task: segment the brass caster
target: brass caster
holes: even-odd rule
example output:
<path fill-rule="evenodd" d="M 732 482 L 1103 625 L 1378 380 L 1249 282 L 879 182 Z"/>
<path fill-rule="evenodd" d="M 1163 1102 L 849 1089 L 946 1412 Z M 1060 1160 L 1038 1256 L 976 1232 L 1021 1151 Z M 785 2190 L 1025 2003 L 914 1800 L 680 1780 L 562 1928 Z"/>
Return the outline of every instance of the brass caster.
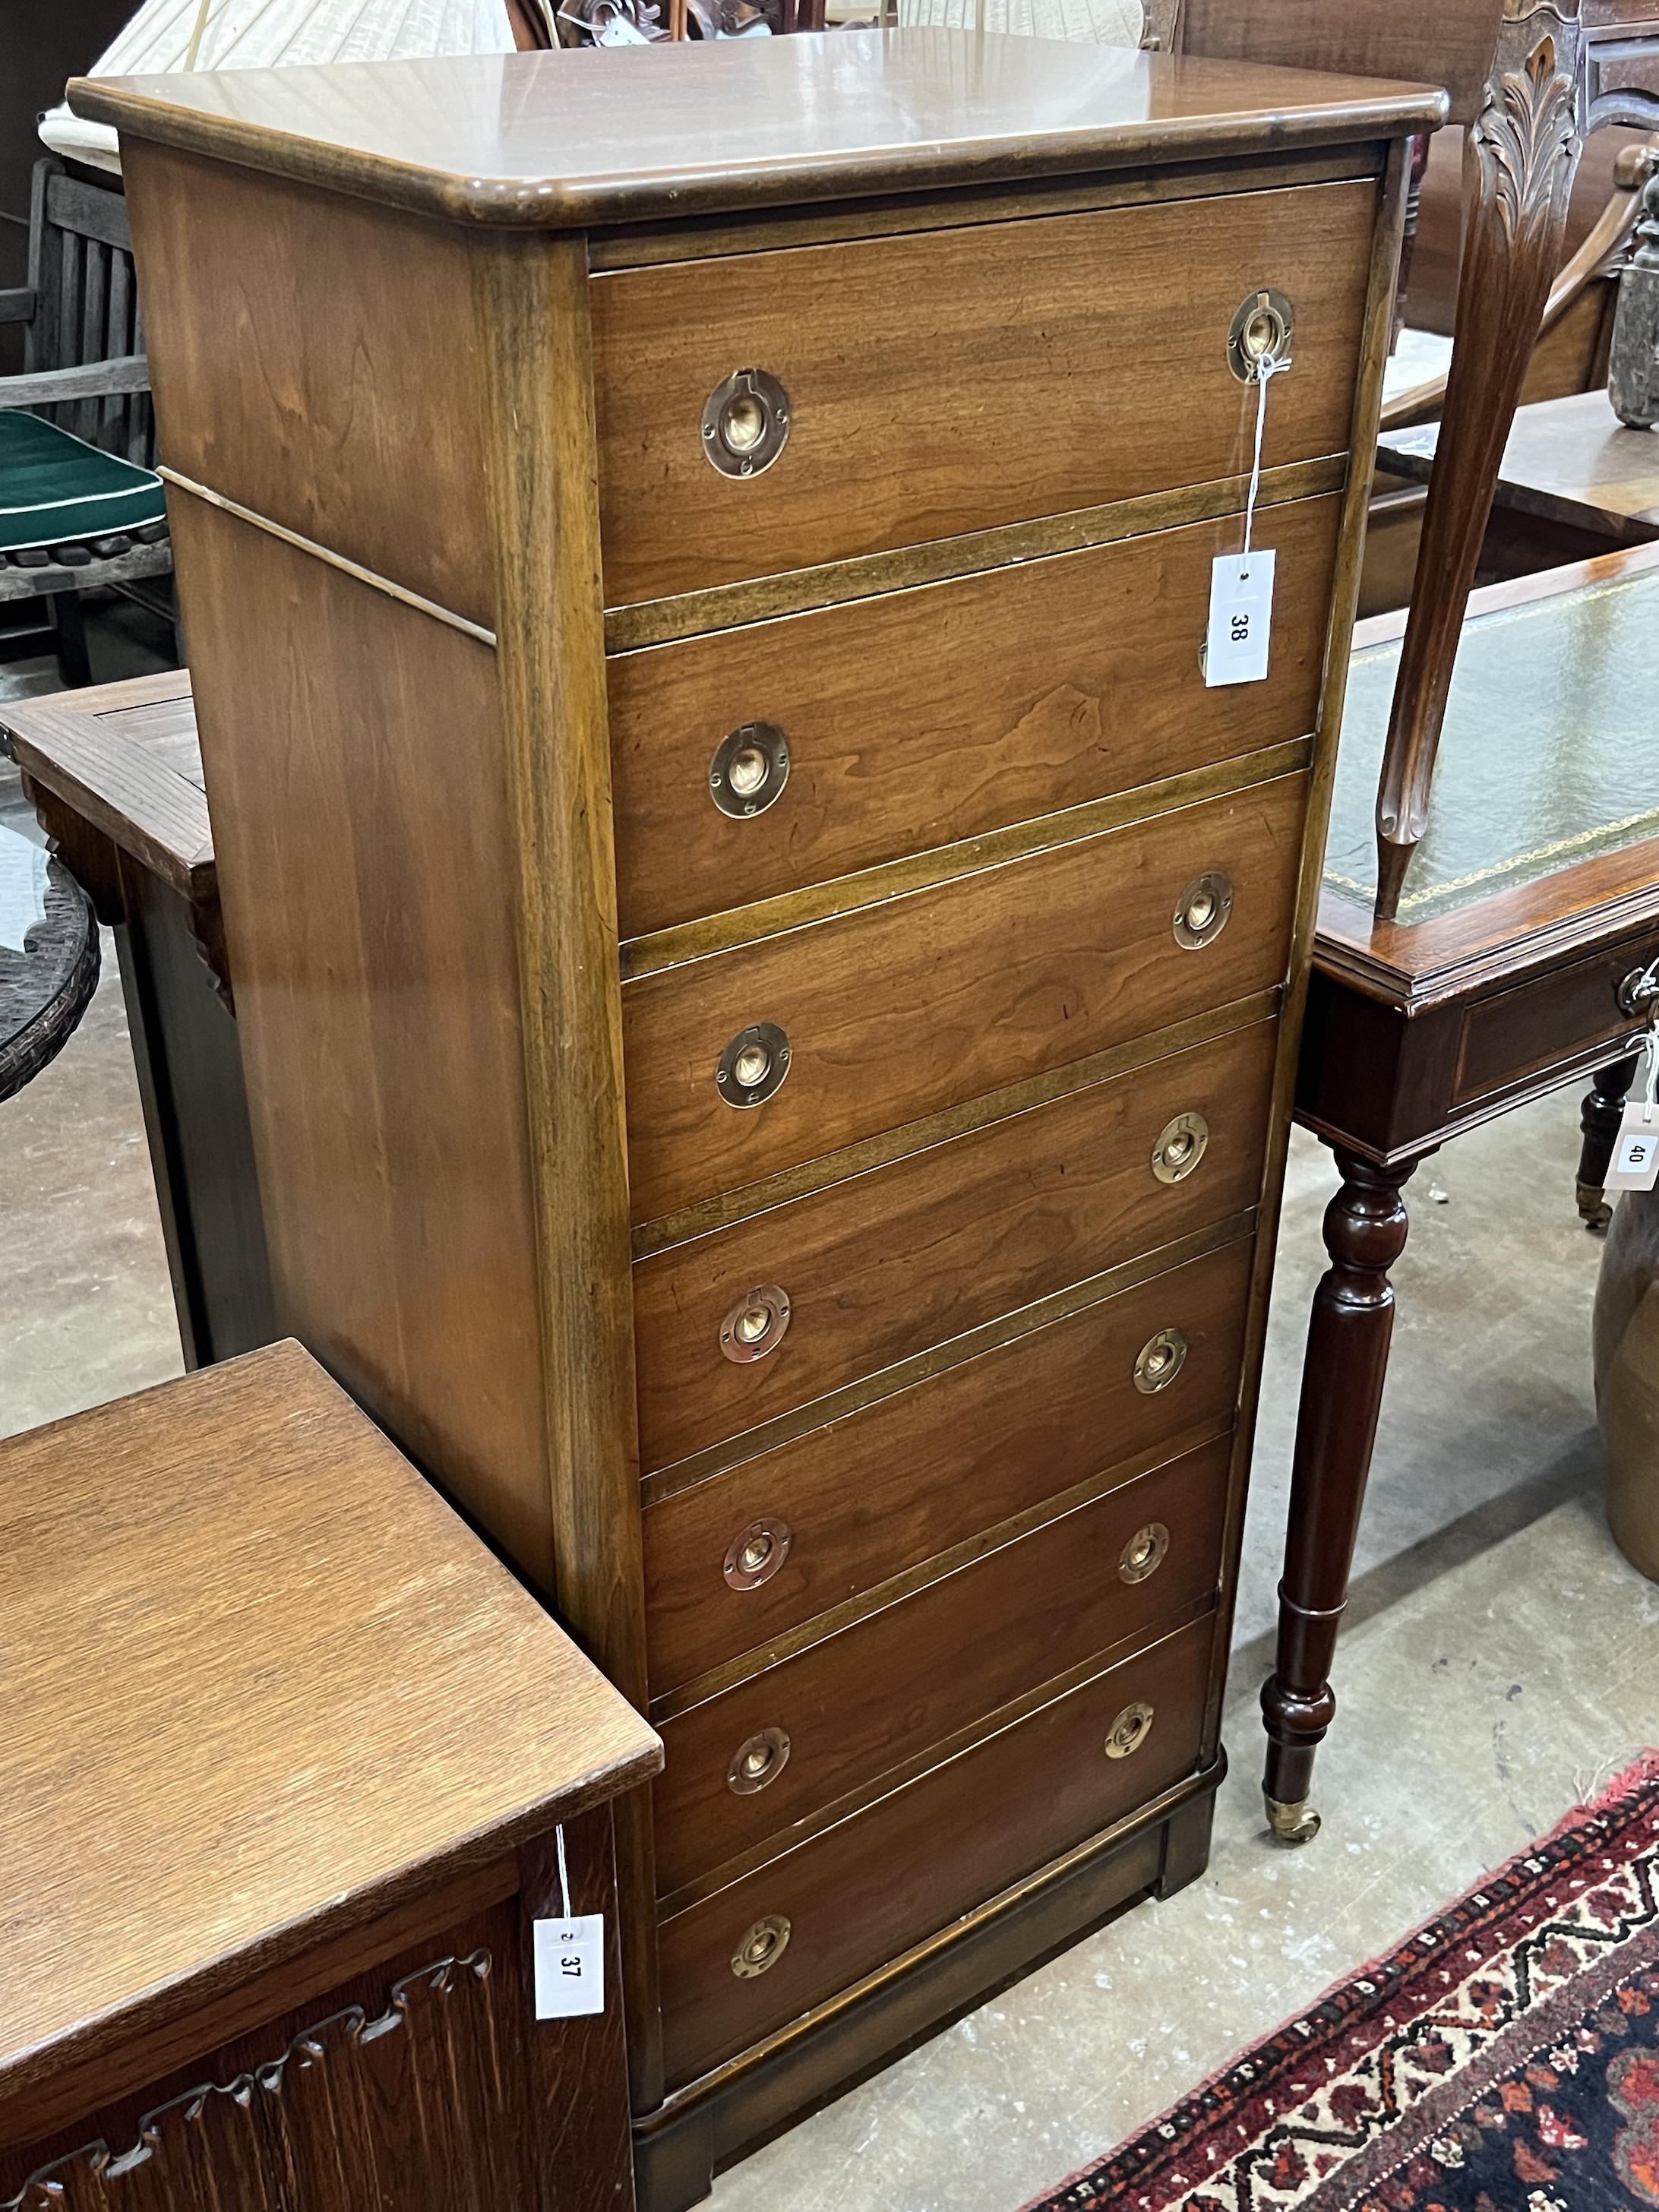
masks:
<path fill-rule="evenodd" d="M 1592 1236 L 1605 1237 L 1610 1225 L 1613 1208 L 1607 1201 L 1601 1188 L 1578 1182 L 1576 1187 L 1577 1212 L 1586 1229 Z"/>
<path fill-rule="evenodd" d="M 1282 1803 L 1264 1795 L 1264 1803 L 1270 1828 L 1274 1838 L 1287 1845 L 1300 1846 L 1312 1840 L 1321 1828 L 1321 1816 L 1304 1802 L 1298 1803 Z"/>

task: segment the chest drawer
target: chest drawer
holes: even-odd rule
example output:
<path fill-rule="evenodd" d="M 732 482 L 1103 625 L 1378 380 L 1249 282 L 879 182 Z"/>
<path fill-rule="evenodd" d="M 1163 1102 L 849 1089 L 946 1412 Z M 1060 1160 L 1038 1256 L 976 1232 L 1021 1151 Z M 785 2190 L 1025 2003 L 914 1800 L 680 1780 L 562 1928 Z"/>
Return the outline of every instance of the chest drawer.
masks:
<path fill-rule="evenodd" d="M 661 1727 L 666 1765 L 653 1786 L 658 1881 L 665 1893 L 756 1846 L 1003 1706 L 1214 1592 L 1218 1580 L 1231 1438 L 1226 1436 L 985 1555 Z"/>
<path fill-rule="evenodd" d="M 974 1132 L 638 1263 L 635 1270 L 635 1337 L 642 1464 L 648 1472 L 775 1418 L 847 1383 L 1254 1205 L 1259 1194 L 1278 1024 L 1267 1021 Z M 779 1288 L 789 1300 L 788 1326 L 763 1356 L 736 1361 L 723 1349 L 732 1316 L 757 1285 Z M 1164 1133 L 1182 1115 L 1200 1116 L 1206 1133 L 1193 1170 L 1174 1182 L 1159 1173 Z"/>
<path fill-rule="evenodd" d="M 1334 495 L 1269 508 L 1258 516 L 1258 541 L 1278 552 L 1275 633 L 1266 682 L 1206 689 L 1200 665 L 1213 558 L 1241 542 L 1237 516 L 619 656 L 608 664 L 620 925 L 624 939 L 733 908 L 1261 749 L 1315 728 L 1339 505 Z M 757 725 L 763 737 L 753 797 L 710 791 L 717 752 Z"/>
<path fill-rule="evenodd" d="M 1274 385 L 1264 448 L 1267 467 L 1346 449 L 1376 186 L 1361 180 L 939 230 L 600 275 L 591 282 L 605 591 L 613 607 L 1242 474 L 1249 469 L 1257 395 L 1232 375 L 1226 356 L 1230 325 L 1248 292 L 1271 284 L 1293 304 L 1295 368 Z M 705 405 L 733 374 L 749 367 L 778 381 L 787 438 L 770 465 L 749 476 L 721 474 L 705 453 Z"/>
<path fill-rule="evenodd" d="M 659 1940 L 665 2055 L 670 2086 L 686 2081 L 841 1990 L 1065 1850 L 1108 1827 L 1194 1771 L 1200 1755 L 1212 1627 L 1207 1615 L 662 1923 Z M 1137 1705 L 1150 1708 L 1152 1723 L 1132 1753 L 1109 1758 L 1107 1741 L 1123 1743 L 1133 1724 L 1121 1718 Z M 752 1972 L 755 1952 L 771 1963 Z"/>
<path fill-rule="evenodd" d="M 1285 972 L 1307 779 L 1298 773 L 623 984 L 631 1204 L 637 1222 L 726 1191 L 1277 984 Z M 763 1104 L 728 1103 L 719 1077 L 724 1054 L 729 1077 L 746 1030 L 765 1025 L 775 1069 L 787 1041 L 787 1073 Z M 1202 877 L 1224 876 L 1233 902 L 1218 933 L 1194 948 L 1177 937 L 1176 912 Z"/>
<path fill-rule="evenodd" d="M 887 1581 L 1116 1467 L 1138 1460 L 1167 1439 L 1231 1420 L 1237 1396 L 1254 1243 L 1247 1237 L 977 1356 L 647 1507 L 642 1520 L 651 1690 L 657 1697 Z M 1175 1377 L 1155 1392 L 1140 1388 L 1134 1370 L 1142 1349 L 1170 1327 L 1180 1330 L 1186 1351 Z M 758 1571 L 744 1569 L 747 1545 Z"/>

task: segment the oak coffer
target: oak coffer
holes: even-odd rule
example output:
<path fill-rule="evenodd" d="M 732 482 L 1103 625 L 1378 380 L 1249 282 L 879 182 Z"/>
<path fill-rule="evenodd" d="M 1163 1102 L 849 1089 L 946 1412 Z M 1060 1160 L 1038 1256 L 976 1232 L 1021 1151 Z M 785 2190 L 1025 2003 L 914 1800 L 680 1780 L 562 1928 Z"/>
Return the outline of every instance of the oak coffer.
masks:
<path fill-rule="evenodd" d="M 852 31 L 775 41 L 79 84 L 76 107 L 120 126 L 278 1314 L 492 1536 L 663 1734 L 666 1769 L 619 1820 L 638 2170 L 653 2212 L 694 2200 L 718 2164 L 1137 1894 L 1169 1893 L 1203 1867 L 1272 1228 L 1402 213 L 1402 148 L 1443 106 L 1425 88 L 972 33 Z M 1236 574 L 1255 459 L 1255 548 L 1276 558 L 1266 677 L 1208 683 L 1212 571 Z"/>

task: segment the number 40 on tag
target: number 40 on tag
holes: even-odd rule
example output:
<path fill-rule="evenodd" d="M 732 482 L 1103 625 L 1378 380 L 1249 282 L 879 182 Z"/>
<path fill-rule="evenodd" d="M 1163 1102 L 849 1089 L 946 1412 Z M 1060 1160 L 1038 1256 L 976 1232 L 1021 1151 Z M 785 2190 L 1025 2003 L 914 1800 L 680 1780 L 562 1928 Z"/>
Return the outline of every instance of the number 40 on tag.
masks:
<path fill-rule="evenodd" d="M 1632 1101 L 1625 1109 L 1605 1186 L 1607 1190 L 1645 1192 L 1652 1190 L 1659 1181 L 1659 1114 L 1652 1104 Z"/>
<path fill-rule="evenodd" d="M 1223 555 L 1213 561 L 1204 665 L 1206 686 L 1213 687 L 1264 680 L 1267 677 L 1276 554 L 1272 550 Z"/>

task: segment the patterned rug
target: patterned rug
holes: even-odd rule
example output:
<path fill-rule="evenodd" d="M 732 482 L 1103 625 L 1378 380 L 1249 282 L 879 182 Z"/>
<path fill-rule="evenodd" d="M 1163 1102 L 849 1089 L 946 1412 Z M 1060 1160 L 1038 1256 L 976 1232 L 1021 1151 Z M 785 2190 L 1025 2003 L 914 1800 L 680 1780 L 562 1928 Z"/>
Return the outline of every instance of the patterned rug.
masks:
<path fill-rule="evenodd" d="M 1027 2212 L 1547 2212 L 1659 2206 L 1659 1752 L 1650 1752 L 1590 1805 L 1576 1808 L 1551 1835 L 1238 2059 L 1129 2142 L 1027 2208 Z"/>

